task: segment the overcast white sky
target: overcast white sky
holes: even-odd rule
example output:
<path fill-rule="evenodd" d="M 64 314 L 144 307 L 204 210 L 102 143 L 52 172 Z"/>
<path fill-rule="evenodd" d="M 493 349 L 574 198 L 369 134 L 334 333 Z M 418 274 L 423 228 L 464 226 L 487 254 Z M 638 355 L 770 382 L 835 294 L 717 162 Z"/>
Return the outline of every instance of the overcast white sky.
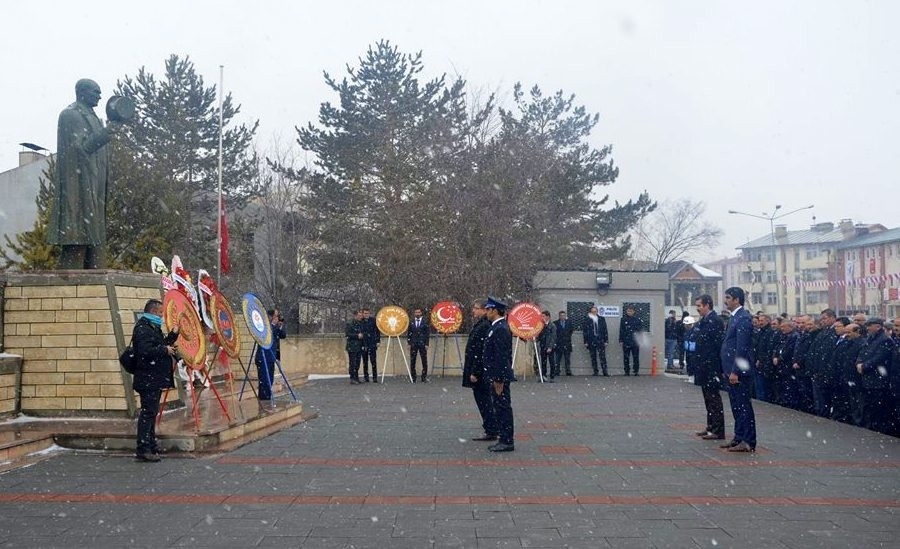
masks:
<path fill-rule="evenodd" d="M 686 196 L 707 201 L 707 216 L 726 230 L 721 247 L 695 259 L 733 255 L 735 246 L 768 233 L 768 222 L 726 214 L 730 208 L 760 214 L 781 203 L 785 211 L 813 203 L 816 209 L 786 217 L 790 229 L 843 218 L 898 227 L 897 198 L 900 139 L 900 1 L 583 1 L 393 1 L 190 1 L 4 3 L 0 51 L 4 75 L 0 98 L 0 172 L 16 166 L 19 141 L 28 141 L 55 150 L 57 115 L 74 97 L 74 82 L 83 76 L 96 80 L 104 91 L 103 105 L 118 80 L 144 66 L 159 75 L 169 54 L 189 56 L 208 84 L 219 84 L 219 65 L 225 65 L 225 88 L 241 106 L 245 120 L 260 119 L 259 144 L 263 150 L 274 140 L 293 141 L 293 127 L 316 119 L 319 103 L 334 99 L 323 83 L 322 71 L 339 74 L 347 63 L 354 64 L 370 44 L 384 37 L 408 52 L 422 51 L 428 75 L 461 74 L 475 90 L 497 91 L 507 99 L 513 83 L 539 84 L 547 93 L 561 88 L 602 118 L 592 138 L 597 147 L 611 142 L 621 174 L 609 191 L 614 198 L 627 199 L 645 188 L 658 201 Z"/>

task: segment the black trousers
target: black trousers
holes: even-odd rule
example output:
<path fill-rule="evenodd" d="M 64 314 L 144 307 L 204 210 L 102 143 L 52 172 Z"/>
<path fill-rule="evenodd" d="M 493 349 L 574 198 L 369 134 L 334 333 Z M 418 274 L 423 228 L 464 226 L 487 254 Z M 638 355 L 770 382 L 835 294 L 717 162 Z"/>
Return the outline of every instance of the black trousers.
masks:
<path fill-rule="evenodd" d="M 598 359 L 599 361 L 599 366 L 605 375 L 607 372 L 607 362 L 605 345 L 600 345 L 596 347 L 587 347 L 588 352 L 590 355 L 593 372 L 595 374 L 599 374 L 598 365 Z"/>
<path fill-rule="evenodd" d="M 623 356 L 624 370 L 627 374 L 630 369 L 630 357 L 633 357 L 633 370 L 637 375 L 640 365 L 640 360 L 639 356 L 640 352 L 640 348 L 636 346 L 627 346 L 623 345 Z"/>
<path fill-rule="evenodd" d="M 373 378 L 377 378 L 377 347 L 370 348 L 364 348 L 361 355 L 362 359 L 363 371 L 365 379 L 369 379 L 369 364 L 371 363 Z"/>
<path fill-rule="evenodd" d="M 707 413 L 707 430 L 716 435 L 724 435 L 725 430 L 723 400 L 722 402 L 721 392 L 718 387 L 710 387 L 705 385 L 701 387 L 705 406 Z"/>
<path fill-rule="evenodd" d="M 485 434 L 490 435 L 499 435 L 499 430 L 491 396 L 492 389 L 489 383 L 480 380 L 477 385 L 473 388 L 473 396 L 482 419 L 482 426 Z"/>
<path fill-rule="evenodd" d="M 359 380 L 359 370 L 362 351 L 348 351 L 348 357 L 349 363 L 348 368 L 349 378 L 352 380 Z"/>
<path fill-rule="evenodd" d="M 490 383 L 490 392 L 499 432 L 499 442 L 505 444 L 514 445 L 514 422 L 511 402 L 510 383 L 506 382 L 500 395 L 497 394 L 493 387 Z"/>
<path fill-rule="evenodd" d="M 565 363 L 565 371 L 567 375 L 571 375 L 571 350 L 563 350 L 557 349 L 555 358 L 557 366 L 558 367 Z"/>
<path fill-rule="evenodd" d="M 862 427 L 875 431 L 883 433 L 887 433 L 891 413 L 892 415 L 890 394 L 888 389 L 863 389 L 862 394 L 862 414 Z"/>
<path fill-rule="evenodd" d="M 542 348 L 541 351 L 541 372 L 544 377 L 550 376 L 551 377 L 557 377 L 559 374 L 559 368 L 555 358 L 555 354 L 553 350 L 549 350 Z"/>
<path fill-rule="evenodd" d="M 410 345 L 410 360 L 413 379 L 416 377 L 416 366 L 417 354 L 421 356 L 422 362 L 422 378 L 426 378 L 428 369 L 427 354 L 427 347 L 419 345 Z"/>
<path fill-rule="evenodd" d="M 156 417 L 159 411 L 160 401 L 162 393 L 162 389 L 152 389 L 139 392 L 141 408 L 138 417 L 137 429 L 136 450 L 136 454 L 145 454 L 154 453 L 157 449 L 157 445 L 155 433 Z"/>

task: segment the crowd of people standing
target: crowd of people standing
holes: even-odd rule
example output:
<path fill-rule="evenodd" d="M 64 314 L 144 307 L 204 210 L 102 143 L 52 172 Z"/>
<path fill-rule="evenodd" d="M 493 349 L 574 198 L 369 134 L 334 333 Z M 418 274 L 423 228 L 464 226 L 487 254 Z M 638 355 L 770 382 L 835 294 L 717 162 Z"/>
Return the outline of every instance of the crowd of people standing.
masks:
<path fill-rule="evenodd" d="M 762 312 L 752 315 L 751 360 L 740 373 L 747 376 L 746 388 L 752 398 L 891 435 L 900 437 L 900 317 L 889 324 L 882 319 L 861 314 L 841 317 L 827 307 L 815 318 L 811 315 L 772 317 Z M 684 322 L 687 369 L 696 384 L 702 388 L 708 416 L 707 430 L 702 436 L 709 438 L 724 436 L 724 427 L 721 423 L 721 398 L 718 393 L 722 383 L 723 365 L 717 361 L 714 351 L 722 344 L 718 340 L 720 332 L 733 322 L 733 318 L 724 318 L 712 311 L 711 299 L 703 295 L 695 302 L 701 318 L 695 325 L 690 317 Z"/>

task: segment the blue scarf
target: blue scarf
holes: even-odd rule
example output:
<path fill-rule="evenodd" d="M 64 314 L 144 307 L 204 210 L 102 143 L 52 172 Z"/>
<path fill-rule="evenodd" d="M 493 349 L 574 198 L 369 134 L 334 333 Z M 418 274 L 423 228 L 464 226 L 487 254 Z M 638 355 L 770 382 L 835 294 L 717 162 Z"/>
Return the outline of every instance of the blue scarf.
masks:
<path fill-rule="evenodd" d="M 162 318 L 160 316 L 149 313 L 143 313 L 143 317 L 158 327 L 161 327 L 162 322 Z"/>

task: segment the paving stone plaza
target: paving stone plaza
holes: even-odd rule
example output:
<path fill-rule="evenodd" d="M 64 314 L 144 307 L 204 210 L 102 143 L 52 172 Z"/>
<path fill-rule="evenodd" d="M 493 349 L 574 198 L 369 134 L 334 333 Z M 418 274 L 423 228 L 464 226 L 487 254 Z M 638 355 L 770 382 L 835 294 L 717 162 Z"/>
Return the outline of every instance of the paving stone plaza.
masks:
<path fill-rule="evenodd" d="M 759 444 L 756 455 L 732 454 L 694 436 L 706 418 L 699 389 L 674 377 L 566 377 L 554 385 L 541 385 L 532 378 L 512 384 L 517 451 L 498 455 L 485 450 L 490 443 L 469 441 L 481 432 L 470 390 L 460 387 L 458 378 L 435 378 L 426 386 L 388 378 L 385 384 L 348 385 L 346 379 L 313 380 L 299 390 L 305 411 L 317 417 L 231 452 L 197 457 L 167 455 L 161 463 L 138 463 L 131 455 L 64 451 L 36 464 L 0 475 L 0 546 L 49 548 L 194 547 L 412 548 L 447 547 L 638 547 L 844 548 L 900 546 L 900 440 L 755 401 Z M 728 437 L 732 423 L 725 398 Z"/>

